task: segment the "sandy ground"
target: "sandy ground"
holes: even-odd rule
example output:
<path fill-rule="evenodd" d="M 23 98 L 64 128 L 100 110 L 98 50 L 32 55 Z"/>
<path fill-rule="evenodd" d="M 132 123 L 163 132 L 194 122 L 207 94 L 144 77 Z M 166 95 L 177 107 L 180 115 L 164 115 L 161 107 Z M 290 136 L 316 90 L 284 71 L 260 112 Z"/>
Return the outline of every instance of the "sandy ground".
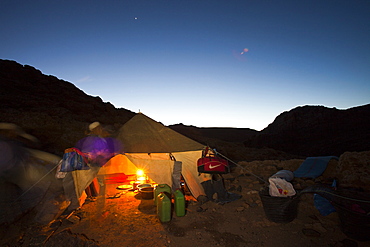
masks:
<path fill-rule="evenodd" d="M 348 238 L 340 229 L 339 219 L 337 213 L 333 213 L 328 216 L 321 216 L 318 211 L 313 205 L 313 195 L 307 194 L 301 196 L 299 204 L 297 217 L 290 223 L 276 223 L 269 221 L 266 217 L 258 192 L 264 186 L 254 177 L 242 175 L 231 181 L 225 179 L 225 186 L 231 191 L 242 195 L 241 199 L 221 205 L 211 201 L 201 204 L 191 200 L 187 201 L 186 215 L 178 218 L 174 213 L 170 222 L 162 223 L 157 215 L 153 199 L 142 199 L 138 191 L 120 190 L 116 189 L 119 184 L 107 184 L 106 196 L 99 196 L 87 202 L 77 211 L 70 215 L 68 219 L 64 216 L 49 226 L 23 225 L 21 221 L 14 224 L 7 229 L 2 229 L 2 237 L 1 246 L 104 246 L 108 247 L 123 246 L 171 246 L 182 247 L 195 246 L 270 246 L 279 247 L 308 246 L 331 246 L 335 247 L 344 246 L 369 246 L 370 242 L 361 242 Z"/>
<path fill-rule="evenodd" d="M 222 205 L 212 201 L 202 203 L 191 200 L 192 196 L 187 196 L 185 217 L 178 217 L 173 212 L 170 222 L 162 223 L 157 214 L 155 205 L 152 199 L 143 199 L 138 191 L 117 189 L 122 183 L 107 183 L 105 194 L 86 201 L 80 209 L 70 214 L 64 214 L 53 223 L 47 226 L 41 226 L 31 222 L 32 214 L 27 215 L 20 220 L 0 229 L 0 246 L 108 246 L 112 247 L 119 246 L 172 246 L 177 247 L 200 246 L 223 246 L 227 247 L 244 246 L 269 246 L 280 247 L 307 246 L 348 247 L 357 246 L 361 247 L 370 246 L 370 241 L 362 242 L 350 238 L 341 231 L 341 226 L 337 212 L 323 217 L 313 205 L 313 194 L 307 193 L 300 196 L 297 208 L 297 215 L 290 223 L 276 223 L 268 220 L 266 216 L 259 192 L 265 185 L 261 180 L 254 176 L 237 171 L 224 176 L 225 187 L 229 192 L 241 195 L 240 199 Z M 276 171 L 276 166 L 268 166 L 269 162 L 263 162 L 268 164 L 256 164 L 253 171 L 258 174 L 272 175 Z M 310 180 L 294 182 L 295 186 L 306 187 L 314 182 Z M 290 161 L 290 169 L 294 170 L 301 161 Z M 253 164 L 249 163 L 249 167 L 253 168 Z"/>

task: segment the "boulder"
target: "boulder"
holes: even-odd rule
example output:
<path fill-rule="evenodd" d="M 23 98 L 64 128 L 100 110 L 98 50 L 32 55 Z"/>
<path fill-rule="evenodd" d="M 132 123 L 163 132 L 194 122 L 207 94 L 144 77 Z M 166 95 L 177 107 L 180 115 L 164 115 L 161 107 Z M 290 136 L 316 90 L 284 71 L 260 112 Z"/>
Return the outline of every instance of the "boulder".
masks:
<path fill-rule="evenodd" d="M 370 151 L 365 151 L 363 152 L 345 152 L 340 156 L 338 165 L 336 169 L 337 176 L 340 187 L 349 187 L 364 190 L 370 192 Z"/>

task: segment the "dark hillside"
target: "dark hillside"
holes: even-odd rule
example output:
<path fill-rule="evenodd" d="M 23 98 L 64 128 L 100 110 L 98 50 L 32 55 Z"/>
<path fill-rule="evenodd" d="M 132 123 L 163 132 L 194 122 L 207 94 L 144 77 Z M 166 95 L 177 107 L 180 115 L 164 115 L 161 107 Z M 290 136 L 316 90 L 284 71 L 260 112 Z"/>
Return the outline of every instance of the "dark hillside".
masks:
<path fill-rule="evenodd" d="M 370 150 L 370 104 L 362 106 L 356 107 L 345 110 L 339 110 L 335 108 L 329 108 L 322 106 L 308 106 L 298 107 L 290 111 L 280 114 L 270 125 L 255 136 L 250 138 L 245 141 L 245 146 L 256 147 L 267 147 L 299 155 L 308 156 L 315 156 L 336 155 L 338 156 L 346 151 L 365 151 Z"/>
<path fill-rule="evenodd" d="M 231 128 L 201 128 L 179 124 L 170 126 L 173 129 L 200 142 L 207 143 L 215 143 L 216 140 L 225 142 L 234 143 L 243 142 L 246 148 L 268 149 L 279 150 L 282 152 L 296 155 L 301 157 L 334 155 L 338 156 L 347 151 L 365 151 L 370 150 L 370 104 L 362 106 L 356 107 L 345 110 L 339 110 L 335 108 L 329 108 L 322 106 L 308 106 L 298 107 L 279 115 L 268 127 L 261 131 L 257 131 L 249 129 Z"/>
<path fill-rule="evenodd" d="M 242 142 L 258 133 L 258 131 L 252 129 L 246 128 L 201 128 L 193 126 L 188 126 L 180 124 L 168 126 L 172 129 L 180 133 L 182 133 L 193 139 L 204 137 L 230 142 Z"/>
<path fill-rule="evenodd" d="M 268 127 L 261 131 L 244 128 L 201 128 L 179 124 L 168 126 L 176 131 L 201 143 L 210 145 L 233 160 L 247 160 L 286 159 L 297 157 L 329 155 L 339 155 L 346 151 L 361 151 L 370 150 L 370 104 L 345 110 L 341 110 L 319 106 L 310 106 L 298 107 L 290 111 L 282 113 Z M 89 123 L 98 121 L 117 130 L 132 117 L 136 114 L 123 108 L 117 109 L 110 103 L 104 102 L 98 97 L 89 96 L 70 82 L 64 81 L 52 76 L 43 74 L 38 70 L 28 65 L 22 65 L 14 61 L 0 60 L 0 122 L 8 122 L 17 124 L 28 133 L 38 138 L 40 142 L 38 149 L 60 155 L 65 149 L 74 145 L 76 141 L 82 137 Z M 160 122 L 160 118 L 155 120 Z"/>
<path fill-rule="evenodd" d="M 83 136 L 88 124 L 94 121 L 99 121 L 105 124 L 114 126 L 118 128 L 136 114 L 125 109 L 116 109 L 112 104 L 104 102 L 98 97 L 89 96 L 70 82 L 64 81 L 52 76 L 43 75 L 39 70 L 27 65 L 23 66 L 13 61 L 4 60 L 0 60 L 0 122 L 9 122 L 17 124 L 27 132 L 37 137 L 40 141 L 40 149 L 57 154 L 61 154 L 65 148 L 73 146 L 75 142 Z"/>

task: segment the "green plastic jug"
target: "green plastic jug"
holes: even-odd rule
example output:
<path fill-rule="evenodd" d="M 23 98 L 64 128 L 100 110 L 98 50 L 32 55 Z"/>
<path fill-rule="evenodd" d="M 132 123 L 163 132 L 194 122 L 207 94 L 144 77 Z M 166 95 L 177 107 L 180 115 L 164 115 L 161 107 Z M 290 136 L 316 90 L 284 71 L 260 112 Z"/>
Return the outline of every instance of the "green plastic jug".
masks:
<path fill-rule="evenodd" d="M 157 199 L 159 194 L 162 192 L 168 193 L 169 196 L 171 193 L 171 189 L 169 185 L 165 184 L 157 184 L 159 185 L 155 186 L 154 193 L 154 199 L 153 197 L 155 205 L 157 204 Z"/>
<path fill-rule="evenodd" d="M 181 217 L 185 215 L 185 198 L 181 190 L 179 189 L 177 189 L 174 194 L 174 208 L 176 216 Z"/>
<path fill-rule="evenodd" d="M 157 214 L 161 222 L 169 222 L 171 219 L 171 200 L 168 195 L 164 192 L 160 192 L 157 198 Z"/>

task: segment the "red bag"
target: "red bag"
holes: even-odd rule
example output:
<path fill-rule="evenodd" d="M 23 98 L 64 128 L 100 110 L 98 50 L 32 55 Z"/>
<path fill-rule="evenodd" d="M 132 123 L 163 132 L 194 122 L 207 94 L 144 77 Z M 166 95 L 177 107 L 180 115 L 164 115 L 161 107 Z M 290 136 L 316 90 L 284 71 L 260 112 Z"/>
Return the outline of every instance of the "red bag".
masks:
<path fill-rule="evenodd" d="M 230 172 L 230 168 L 227 160 L 221 158 L 216 156 L 215 154 L 208 154 L 208 146 L 204 152 L 203 152 L 202 156 L 203 157 L 198 159 L 197 164 L 199 174 L 200 173 L 221 174 L 225 174 Z"/>

